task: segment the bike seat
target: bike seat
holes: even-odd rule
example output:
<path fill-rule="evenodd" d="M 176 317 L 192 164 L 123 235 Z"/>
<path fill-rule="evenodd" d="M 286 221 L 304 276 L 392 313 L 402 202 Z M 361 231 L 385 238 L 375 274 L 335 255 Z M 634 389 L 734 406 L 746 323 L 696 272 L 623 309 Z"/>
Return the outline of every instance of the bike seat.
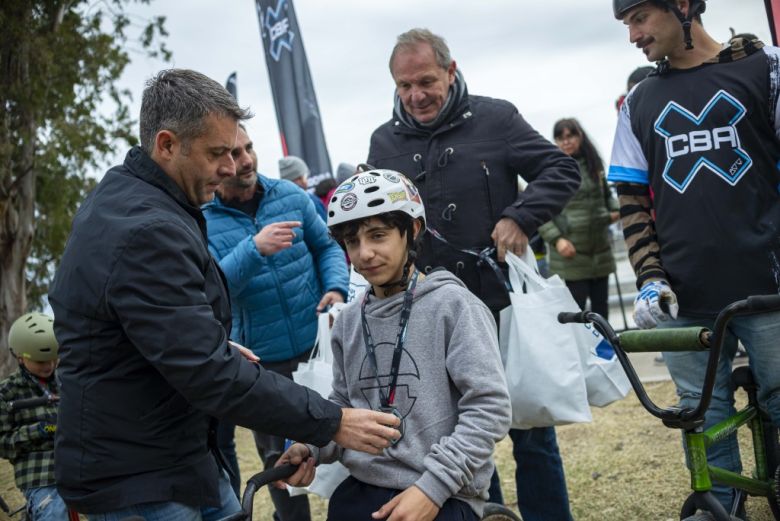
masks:
<path fill-rule="evenodd" d="M 733 370 L 731 377 L 733 383 L 736 387 L 740 387 L 748 391 L 758 389 L 753 375 L 748 366 L 742 366 Z"/>

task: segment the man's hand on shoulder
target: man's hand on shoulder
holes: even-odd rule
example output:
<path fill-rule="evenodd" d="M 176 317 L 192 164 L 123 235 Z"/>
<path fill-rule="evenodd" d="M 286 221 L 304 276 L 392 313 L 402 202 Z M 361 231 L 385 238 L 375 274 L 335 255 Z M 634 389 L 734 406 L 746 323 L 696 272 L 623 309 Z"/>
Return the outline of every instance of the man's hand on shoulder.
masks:
<path fill-rule="evenodd" d="M 389 447 L 392 439 L 400 439 L 401 433 L 396 429 L 400 424 L 400 420 L 392 414 L 365 409 L 343 408 L 339 428 L 332 440 L 342 447 L 377 455 L 382 453 L 383 449 Z"/>
<path fill-rule="evenodd" d="M 527 248 L 528 242 L 528 238 L 524 231 L 520 228 L 514 220 L 505 217 L 499 220 L 491 234 L 491 239 L 493 240 L 497 250 L 497 255 L 498 261 L 503 262 L 507 251 L 510 251 L 518 256 L 522 256 Z"/>
<path fill-rule="evenodd" d="M 260 254 L 264 256 L 269 256 L 287 248 L 291 247 L 295 236 L 294 228 L 301 227 L 301 222 L 297 221 L 280 222 L 272 223 L 262 228 L 253 238 L 256 247 Z"/>

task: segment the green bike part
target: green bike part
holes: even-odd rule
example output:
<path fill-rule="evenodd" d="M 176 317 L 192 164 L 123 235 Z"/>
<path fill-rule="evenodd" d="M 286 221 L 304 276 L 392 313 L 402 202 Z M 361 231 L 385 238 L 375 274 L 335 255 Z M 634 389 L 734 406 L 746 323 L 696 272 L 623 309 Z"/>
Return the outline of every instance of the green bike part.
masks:
<path fill-rule="evenodd" d="M 709 330 L 701 327 L 687 327 L 679 328 L 626 331 L 619 336 L 620 345 L 625 352 L 689 351 L 703 351 L 709 349 Z"/>
<path fill-rule="evenodd" d="M 771 478 L 767 453 L 767 448 L 765 445 L 764 428 L 764 424 L 759 414 L 756 413 L 755 417 L 751 420 L 750 427 L 752 434 L 752 438 L 754 450 L 755 468 L 755 478 L 766 481 Z"/>
<path fill-rule="evenodd" d="M 747 407 L 722 421 L 710 427 L 703 432 L 706 447 L 708 448 L 714 444 L 722 441 L 732 434 L 734 434 L 741 426 L 745 425 L 758 415 L 755 407 L 751 406 Z"/>
<path fill-rule="evenodd" d="M 691 481 L 691 487 L 693 491 L 703 492 L 711 490 L 712 484 L 710 477 L 706 454 L 706 438 L 703 432 L 685 432 L 687 454 L 690 467 Z"/>
<path fill-rule="evenodd" d="M 701 432 L 685 432 L 687 450 L 691 468 L 691 485 L 693 490 L 700 491 L 711 490 L 713 481 L 745 491 L 750 495 L 768 497 L 772 491 L 772 482 L 768 477 L 767 463 L 763 439 L 763 427 L 757 408 L 753 406 L 747 406 L 732 416 L 720 422 Z M 750 423 L 755 451 L 756 467 L 756 477 L 752 478 L 717 467 L 708 465 L 706 459 L 706 449 L 734 433 L 742 426 Z"/>
<path fill-rule="evenodd" d="M 710 466 L 709 470 L 712 480 L 716 481 L 721 484 L 733 487 L 744 491 L 753 496 L 757 496 L 768 497 L 772 491 L 772 481 L 764 480 L 760 480 L 743 476 L 737 473 L 720 468 Z"/>

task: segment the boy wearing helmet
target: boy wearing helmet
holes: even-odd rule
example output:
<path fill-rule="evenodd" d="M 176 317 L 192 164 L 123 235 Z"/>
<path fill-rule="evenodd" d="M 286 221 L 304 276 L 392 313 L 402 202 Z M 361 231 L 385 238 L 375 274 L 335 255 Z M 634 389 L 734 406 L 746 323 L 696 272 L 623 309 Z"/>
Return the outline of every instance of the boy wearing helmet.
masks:
<path fill-rule="evenodd" d="M 616 182 L 625 237 L 640 292 L 635 301 L 635 321 L 641 328 L 685 326 L 712 327 L 715 315 L 726 305 L 751 295 L 776 294 L 780 291 L 780 178 L 777 167 L 780 156 L 780 50 L 757 41 L 738 38 L 721 45 L 706 32 L 699 19 L 706 5 L 704 0 L 613 0 L 614 16 L 628 27 L 630 41 L 659 67 L 629 93 L 620 111 L 608 180 Z M 780 426 L 780 352 L 775 348 L 780 331 L 780 313 L 738 317 L 731 322 L 724 352 L 720 360 L 712 400 L 705 419 L 705 429 L 735 412 L 730 375 L 738 338 L 746 347 L 759 388 L 759 400 L 765 404 L 774 424 Z M 708 354 L 687 352 L 662 355 L 677 387 L 681 407 L 692 408 L 699 402 Z M 735 434 L 707 450 L 709 462 L 738 473 L 742 468 Z M 734 502 L 733 491 L 717 485 L 712 491 L 727 511 Z"/>
<path fill-rule="evenodd" d="M 16 320 L 9 331 L 9 347 L 19 363 L 19 369 L 0 384 L 0 457 L 7 459 L 13 464 L 16 486 L 25 494 L 29 518 L 34 521 L 67 519 L 67 508 L 56 490 L 54 474 L 54 438 L 56 431 L 57 407 L 53 400 L 58 391 L 54 373 L 57 363 L 58 346 L 53 331 L 52 319 L 40 313 L 29 313 Z M 10 406 L 12 402 L 37 397 L 50 398 L 49 402 L 36 407 L 12 410 Z"/>
<path fill-rule="evenodd" d="M 512 413 L 498 349 L 494 323 L 490 310 L 453 275 L 443 269 L 424 275 L 414 267 L 417 243 L 425 228 L 425 211 L 416 187 L 398 172 L 387 170 L 372 170 L 351 176 L 338 187 L 329 203 L 328 225 L 334 238 L 344 247 L 356 269 L 371 285 L 362 298 L 356 299 L 343 310 L 334 323 L 332 340 L 334 373 L 331 401 L 390 412 L 402 419 L 402 436 L 379 455 L 362 455 L 332 443 L 321 449 L 295 443 L 279 461 L 305 462 L 312 469 L 305 482 L 313 479 L 313 463 L 340 460 L 352 474 L 334 491 L 329 503 L 328 519 L 366 519 L 393 516 L 418 520 L 480 519 L 493 469 L 492 455 L 495 443 L 507 434 Z"/>

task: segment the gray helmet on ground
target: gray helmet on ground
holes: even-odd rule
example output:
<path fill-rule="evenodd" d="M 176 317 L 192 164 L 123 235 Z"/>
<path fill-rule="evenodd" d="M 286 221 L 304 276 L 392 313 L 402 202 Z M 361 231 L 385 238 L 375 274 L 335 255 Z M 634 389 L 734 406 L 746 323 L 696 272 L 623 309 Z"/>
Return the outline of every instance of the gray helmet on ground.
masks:
<path fill-rule="evenodd" d="M 9 348 L 15 356 L 38 362 L 44 362 L 56 360 L 58 355 L 58 347 L 53 328 L 53 320 L 50 316 L 36 312 L 21 315 L 11 326 L 8 339 Z"/>

